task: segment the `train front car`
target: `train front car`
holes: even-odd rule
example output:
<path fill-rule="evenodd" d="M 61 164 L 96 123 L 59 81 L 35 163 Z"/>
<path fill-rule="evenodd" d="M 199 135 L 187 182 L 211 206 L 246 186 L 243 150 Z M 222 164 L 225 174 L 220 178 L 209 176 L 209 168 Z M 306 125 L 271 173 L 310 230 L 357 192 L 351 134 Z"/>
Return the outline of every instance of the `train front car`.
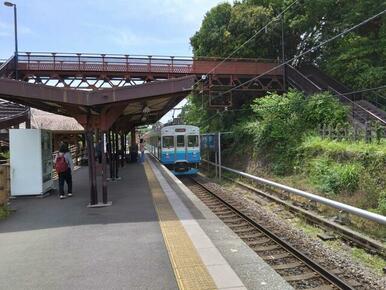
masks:
<path fill-rule="evenodd" d="M 176 175 L 186 175 L 198 173 L 201 159 L 200 155 L 199 128 L 195 126 L 185 125 L 173 125 L 171 126 L 166 126 L 161 129 L 161 163 L 171 170 Z"/>

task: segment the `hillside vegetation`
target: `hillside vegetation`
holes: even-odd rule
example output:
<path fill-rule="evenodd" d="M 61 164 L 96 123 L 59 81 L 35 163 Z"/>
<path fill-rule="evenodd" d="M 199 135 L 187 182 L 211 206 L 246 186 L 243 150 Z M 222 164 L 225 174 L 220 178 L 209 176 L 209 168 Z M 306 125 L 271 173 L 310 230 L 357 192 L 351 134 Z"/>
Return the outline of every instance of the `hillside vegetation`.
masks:
<path fill-rule="evenodd" d="M 380 139 L 367 144 L 363 141 L 354 141 L 350 133 L 341 138 L 322 138 L 319 133 L 322 126 L 351 130 L 347 120 L 347 110 L 334 96 L 323 94 L 305 97 L 301 92 L 293 90 L 283 95 L 272 92 L 261 98 L 245 98 L 242 104 L 226 110 L 217 111 L 208 107 L 208 98 L 197 91 L 191 95 L 181 115 L 186 123 L 198 125 L 203 132 L 232 131 L 232 136 L 224 135 L 224 145 L 223 158 L 228 165 L 261 175 L 381 213 L 386 215 L 386 142 Z M 234 57 L 281 59 L 281 29 L 284 28 L 285 48 L 285 58 L 290 59 L 386 8 L 386 3 L 381 0 L 365 0 L 361 1 L 313 0 L 300 1 L 284 13 L 284 18 L 278 19 L 254 37 L 257 32 L 293 1 L 281 0 L 241 0 L 233 4 L 222 3 L 208 11 L 199 30 L 190 38 L 195 57 L 227 57 L 230 53 Z M 384 15 L 329 43 L 294 61 L 294 65 L 313 64 L 353 89 L 363 89 L 383 85 L 386 78 L 386 18 Z"/>

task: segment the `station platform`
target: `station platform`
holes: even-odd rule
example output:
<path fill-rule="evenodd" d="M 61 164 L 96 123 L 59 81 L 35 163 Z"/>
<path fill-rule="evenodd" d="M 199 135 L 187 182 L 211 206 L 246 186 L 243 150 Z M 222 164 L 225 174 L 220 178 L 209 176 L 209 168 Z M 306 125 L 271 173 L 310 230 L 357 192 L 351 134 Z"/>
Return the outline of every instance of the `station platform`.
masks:
<path fill-rule="evenodd" d="M 112 206 L 101 208 L 87 208 L 88 200 L 88 168 L 81 168 L 74 172 L 74 196 L 60 201 L 56 195 L 42 198 L 12 200 L 11 208 L 15 210 L 6 220 L 0 221 L 0 289 L 229 289 L 293 289 L 282 278 L 263 261 L 173 175 L 165 168 L 148 156 L 145 164 L 129 164 L 120 170 L 121 180 L 109 183 L 109 196 Z"/>

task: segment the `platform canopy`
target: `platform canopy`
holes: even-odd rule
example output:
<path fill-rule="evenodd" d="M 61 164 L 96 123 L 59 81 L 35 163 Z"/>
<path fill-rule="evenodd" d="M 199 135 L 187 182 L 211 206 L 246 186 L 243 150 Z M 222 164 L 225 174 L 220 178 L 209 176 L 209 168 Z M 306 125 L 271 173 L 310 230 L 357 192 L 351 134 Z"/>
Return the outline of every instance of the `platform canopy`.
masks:
<path fill-rule="evenodd" d="M 78 89 L 53 87 L 40 84 L 33 84 L 21 81 L 9 79 L 0 79 L 0 98 L 49 112 L 62 115 L 73 117 L 85 128 L 99 128 L 103 130 L 109 130 L 113 125 L 116 130 L 128 131 L 135 126 L 154 123 L 183 99 L 191 91 L 195 81 L 195 76 L 186 76 L 184 77 L 176 78 L 131 86 L 107 88 L 91 91 L 87 91 Z"/>

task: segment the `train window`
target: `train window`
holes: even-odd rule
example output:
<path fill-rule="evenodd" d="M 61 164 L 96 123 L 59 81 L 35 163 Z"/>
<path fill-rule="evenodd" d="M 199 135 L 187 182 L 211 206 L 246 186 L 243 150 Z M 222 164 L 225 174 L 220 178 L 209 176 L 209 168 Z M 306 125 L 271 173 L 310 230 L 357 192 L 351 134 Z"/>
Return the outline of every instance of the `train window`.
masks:
<path fill-rule="evenodd" d="M 174 147 L 174 140 L 173 136 L 164 136 L 163 139 L 163 148 L 169 148 Z"/>
<path fill-rule="evenodd" d="M 196 135 L 189 135 L 188 138 L 188 147 L 198 147 L 198 136 Z"/>
<path fill-rule="evenodd" d="M 185 135 L 177 135 L 177 147 L 185 147 L 184 136 Z"/>

